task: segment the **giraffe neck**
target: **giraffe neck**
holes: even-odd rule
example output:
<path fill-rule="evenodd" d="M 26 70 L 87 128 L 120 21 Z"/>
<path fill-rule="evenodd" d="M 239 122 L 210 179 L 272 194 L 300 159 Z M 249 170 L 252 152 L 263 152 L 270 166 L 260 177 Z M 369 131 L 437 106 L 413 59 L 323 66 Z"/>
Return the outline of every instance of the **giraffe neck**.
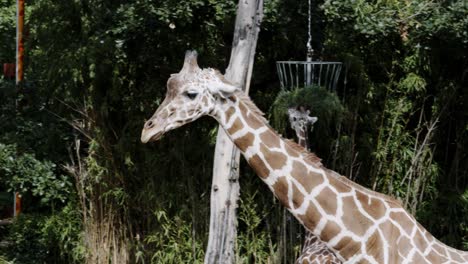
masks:
<path fill-rule="evenodd" d="M 309 148 L 309 143 L 307 130 L 305 129 L 297 128 L 296 131 L 296 135 L 298 139 L 298 144 L 303 147 L 307 150 L 311 150 Z"/>
<path fill-rule="evenodd" d="M 268 125 L 258 109 L 244 93 L 238 92 L 228 98 L 219 100 L 223 102 L 211 113 L 224 129 L 234 143 L 241 151 L 251 167 L 266 184 L 283 205 L 310 231 L 321 240 L 345 263 L 440 263 L 450 260 L 454 263 L 468 263 L 468 253 L 453 249 L 441 243 L 428 232 L 409 214 L 403 209 L 400 203 L 387 196 L 374 192 L 352 182 L 334 172 L 323 167 L 316 155 L 308 154 L 301 146 L 283 139 Z"/>
<path fill-rule="evenodd" d="M 338 184 L 342 190 L 346 186 L 332 177 L 331 181 L 322 166 L 319 159 L 312 154 L 306 153 L 305 149 L 294 143 L 281 137 L 267 124 L 261 113 L 246 96 L 237 92 L 236 96 L 232 96 L 225 100 L 222 107 L 216 110 L 215 117 L 238 148 L 258 176 L 264 181 L 279 200 L 305 227 L 316 235 L 320 235 L 323 226 L 319 226 L 324 212 L 330 212 L 336 210 L 336 200 L 327 204 L 323 204 L 320 211 L 315 211 L 313 215 L 308 212 L 314 195 L 322 194 L 327 195 L 330 191 L 328 186 L 332 184 Z"/>

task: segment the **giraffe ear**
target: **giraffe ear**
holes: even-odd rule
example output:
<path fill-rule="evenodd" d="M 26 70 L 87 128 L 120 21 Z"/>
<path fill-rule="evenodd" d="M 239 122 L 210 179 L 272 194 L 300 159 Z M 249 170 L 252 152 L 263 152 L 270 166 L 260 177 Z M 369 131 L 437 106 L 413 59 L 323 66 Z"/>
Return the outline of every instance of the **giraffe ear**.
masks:
<path fill-rule="evenodd" d="M 309 117 L 310 126 L 311 125 L 312 125 L 316 122 L 318 121 L 318 117 Z"/>
<path fill-rule="evenodd" d="M 237 87 L 233 85 L 223 82 L 219 82 L 210 86 L 209 87 L 210 91 L 214 94 L 218 95 L 223 98 L 226 98 L 237 90 Z"/>

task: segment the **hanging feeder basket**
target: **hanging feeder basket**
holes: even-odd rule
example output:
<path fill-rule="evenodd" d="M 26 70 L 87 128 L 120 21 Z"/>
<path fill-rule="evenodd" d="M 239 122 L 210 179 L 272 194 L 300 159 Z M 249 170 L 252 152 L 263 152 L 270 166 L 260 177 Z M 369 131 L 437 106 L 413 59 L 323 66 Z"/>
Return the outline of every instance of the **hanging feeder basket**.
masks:
<path fill-rule="evenodd" d="M 278 61 L 276 62 L 278 77 L 279 77 L 281 88 L 288 90 L 300 87 L 317 86 L 325 87 L 328 91 L 336 91 L 336 87 L 340 76 L 343 64 L 342 62 L 311 61 Z"/>
<path fill-rule="evenodd" d="M 314 54 L 314 50 L 312 46 L 312 34 L 311 30 L 312 10 L 311 0 L 308 0 L 308 39 L 306 44 L 307 50 L 306 61 L 277 61 L 276 65 L 281 87 L 284 89 L 289 90 L 301 87 L 319 86 L 325 88 L 329 91 L 335 92 L 342 68 L 343 64 L 342 62 L 323 61 L 313 61 Z"/>

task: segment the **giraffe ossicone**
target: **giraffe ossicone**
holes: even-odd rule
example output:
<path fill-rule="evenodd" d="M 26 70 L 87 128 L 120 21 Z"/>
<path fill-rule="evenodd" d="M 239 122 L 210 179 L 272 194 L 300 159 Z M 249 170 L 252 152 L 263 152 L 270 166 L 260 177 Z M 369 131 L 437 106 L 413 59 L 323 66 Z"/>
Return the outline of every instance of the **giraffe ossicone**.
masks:
<path fill-rule="evenodd" d="M 166 97 L 154 114 L 144 125 L 141 137 L 143 143 L 158 140 L 165 133 L 206 115 L 211 116 L 217 120 L 241 152 L 255 172 L 296 219 L 328 246 L 343 263 L 468 263 L 468 252 L 454 249 L 437 240 L 425 229 L 395 200 L 385 195 L 374 192 L 356 184 L 335 172 L 325 168 L 317 157 L 298 145 L 282 138 L 268 125 L 261 112 L 250 99 L 240 89 L 229 83 L 219 71 L 212 69 L 200 69 L 197 64 L 197 52 L 186 52 L 183 69 L 177 74 L 171 75 L 168 81 Z"/>

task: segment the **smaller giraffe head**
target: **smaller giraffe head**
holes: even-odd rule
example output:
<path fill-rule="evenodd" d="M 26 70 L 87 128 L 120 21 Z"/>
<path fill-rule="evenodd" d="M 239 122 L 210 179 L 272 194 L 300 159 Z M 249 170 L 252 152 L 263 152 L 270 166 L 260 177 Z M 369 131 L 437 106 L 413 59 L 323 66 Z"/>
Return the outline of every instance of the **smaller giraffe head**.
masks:
<path fill-rule="evenodd" d="M 308 114 L 310 114 L 310 110 L 306 110 L 303 106 L 297 108 L 293 107 L 292 107 L 288 109 L 288 114 L 291 127 L 293 130 L 302 131 L 307 131 L 307 127 L 311 127 L 312 129 L 312 125 L 319 119 L 316 117 L 312 117 Z"/>
<path fill-rule="evenodd" d="M 176 74 L 172 74 L 167 83 L 167 90 L 165 99 L 160 105 L 152 117 L 145 123 L 141 136 L 141 141 L 145 143 L 158 140 L 165 133 L 197 119 L 205 115 L 215 115 L 217 104 L 225 98 L 236 91 L 238 88 L 226 81 L 224 77 L 219 71 L 210 68 L 206 69 L 199 69 L 197 62 L 197 53 L 194 51 L 187 51 L 185 57 L 184 65 L 181 71 Z"/>

